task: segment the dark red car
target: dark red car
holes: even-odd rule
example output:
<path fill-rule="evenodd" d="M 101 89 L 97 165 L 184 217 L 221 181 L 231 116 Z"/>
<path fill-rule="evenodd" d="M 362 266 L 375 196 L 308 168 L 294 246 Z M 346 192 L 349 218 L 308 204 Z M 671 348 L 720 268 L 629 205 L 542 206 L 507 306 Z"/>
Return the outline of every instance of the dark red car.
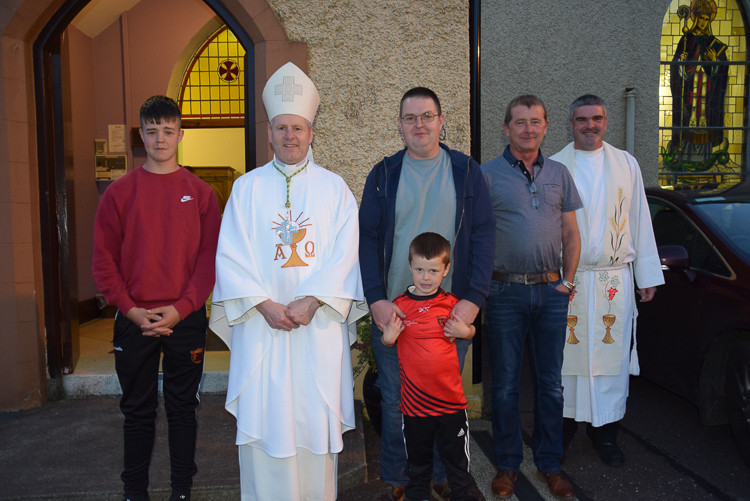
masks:
<path fill-rule="evenodd" d="M 646 191 L 666 284 L 659 287 L 653 301 L 639 304 L 638 331 L 638 350 L 642 376 L 688 399 L 698 407 L 702 424 L 709 425 L 730 423 L 740 454 L 750 468 L 750 182 L 726 190 L 669 190 L 651 187 Z"/>

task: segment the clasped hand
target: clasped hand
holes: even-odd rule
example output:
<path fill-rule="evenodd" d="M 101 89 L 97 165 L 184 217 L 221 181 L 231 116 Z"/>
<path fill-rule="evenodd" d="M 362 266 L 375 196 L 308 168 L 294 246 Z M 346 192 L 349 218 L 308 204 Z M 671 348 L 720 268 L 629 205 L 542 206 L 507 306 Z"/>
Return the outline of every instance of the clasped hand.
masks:
<path fill-rule="evenodd" d="M 173 305 L 168 306 L 148 309 L 137 307 L 133 307 L 126 313 L 126 317 L 141 328 L 143 335 L 153 337 L 168 336 L 173 332 L 172 328 L 183 319 Z"/>
<path fill-rule="evenodd" d="M 269 299 L 257 305 L 256 307 L 271 328 L 280 330 L 289 331 L 310 323 L 315 313 L 320 306 L 317 299 L 311 295 L 295 300 L 286 305 L 275 302 Z"/>

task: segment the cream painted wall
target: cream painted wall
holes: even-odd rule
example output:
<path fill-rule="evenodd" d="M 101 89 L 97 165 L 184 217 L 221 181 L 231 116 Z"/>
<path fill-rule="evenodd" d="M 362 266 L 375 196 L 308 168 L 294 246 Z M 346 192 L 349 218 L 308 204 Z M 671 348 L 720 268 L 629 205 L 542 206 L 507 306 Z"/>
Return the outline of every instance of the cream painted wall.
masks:
<path fill-rule="evenodd" d="M 427 86 L 437 93 L 446 117 L 447 145 L 468 154 L 470 145 L 469 106 L 469 13 L 467 0 L 434 0 L 427 2 L 408 0 L 390 0 L 386 2 L 365 2 L 350 0 L 331 2 L 301 2 L 297 0 L 268 0 L 291 41 L 306 43 L 308 48 L 308 72 L 321 94 L 321 103 L 315 125 L 314 149 L 316 162 L 342 176 L 359 200 L 366 176 L 375 163 L 403 148 L 397 126 L 399 101 L 403 93 L 415 86 Z"/>
<path fill-rule="evenodd" d="M 216 129 L 185 129 L 185 133 L 178 152 L 178 163 L 193 167 L 202 166 L 230 166 L 243 175 L 245 171 L 245 159 L 244 128 L 218 128 Z"/>

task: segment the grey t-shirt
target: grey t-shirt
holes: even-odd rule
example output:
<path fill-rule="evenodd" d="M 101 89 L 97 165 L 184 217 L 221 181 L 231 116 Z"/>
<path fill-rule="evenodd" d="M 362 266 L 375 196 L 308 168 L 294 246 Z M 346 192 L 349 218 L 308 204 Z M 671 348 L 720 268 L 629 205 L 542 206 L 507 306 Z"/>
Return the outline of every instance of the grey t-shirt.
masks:
<path fill-rule="evenodd" d="M 408 154 L 404 155 L 397 193 L 393 252 L 388 275 L 387 294 L 390 301 L 404 292 L 412 282 L 408 261 L 410 242 L 418 235 L 424 232 L 433 232 L 444 236 L 451 244 L 452 250 L 455 236 L 456 197 L 450 155 L 441 147 L 439 154 L 433 159 L 413 159 Z M 440 286 L 447 292 L 451 292 L 452 267 Z"/>
<path fill-rule="evenodd" d="M 535 168 L 535 183 L 539 204 L 535 209 L 529 181 L 519 168 L 513 165 L 502 155 L 480 166 L 489 187 L 496 222 L 496 238 L 494 271 L 509 273 L 539 273 L 562 269 L 561 251 L 562 247 L 562 213 L 577 210 L 583 206 L 573 180 L 565 166 L 547 158 L 543 159 L 543 166 Z"/>

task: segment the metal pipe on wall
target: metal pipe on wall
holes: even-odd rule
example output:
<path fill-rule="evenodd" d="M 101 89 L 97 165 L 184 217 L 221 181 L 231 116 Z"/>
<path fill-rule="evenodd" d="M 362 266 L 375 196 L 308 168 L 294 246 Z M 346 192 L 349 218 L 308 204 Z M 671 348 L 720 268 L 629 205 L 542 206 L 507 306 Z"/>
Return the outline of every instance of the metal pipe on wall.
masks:
<path fill-rule="evenodd" d="M 636 92 L 634 88 L 625 88 L 626 107 L 625 128 L 625 149 L 632 155 L 634 155 L 635 120 L 635 104 Z"/>

